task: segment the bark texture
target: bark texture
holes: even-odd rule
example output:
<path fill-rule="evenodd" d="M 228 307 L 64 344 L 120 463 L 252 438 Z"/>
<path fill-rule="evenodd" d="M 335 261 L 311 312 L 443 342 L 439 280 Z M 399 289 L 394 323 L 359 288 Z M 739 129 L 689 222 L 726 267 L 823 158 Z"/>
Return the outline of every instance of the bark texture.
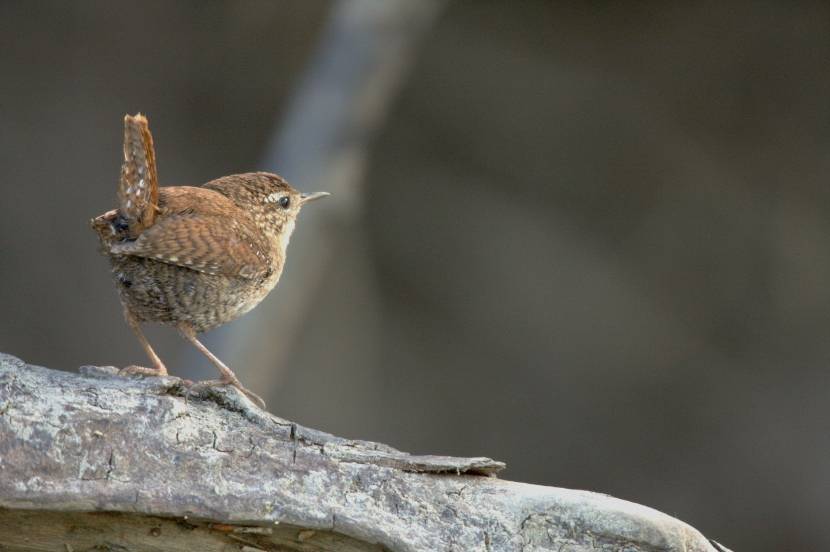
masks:
<path fill-rule="evenodd" d="M 129 550 L 364 551 L 579 551 L 586 550 L 669 551 L 709 551 L 718 549 L 692 527 L 652 509 L 596 493 L 501 481 L 494 476 L 505 464 L 490 459 L 408 455 L 381 444 L 344 439 L 303 427 L 257 409 L 233 388 L 205 390 L 191 395 L 178 377 L 125 379 L 108 367 L 82 367 L 79 375 L 28 365 L 14 357 L 0 354 L 0 550 L 27 551 Z"/>

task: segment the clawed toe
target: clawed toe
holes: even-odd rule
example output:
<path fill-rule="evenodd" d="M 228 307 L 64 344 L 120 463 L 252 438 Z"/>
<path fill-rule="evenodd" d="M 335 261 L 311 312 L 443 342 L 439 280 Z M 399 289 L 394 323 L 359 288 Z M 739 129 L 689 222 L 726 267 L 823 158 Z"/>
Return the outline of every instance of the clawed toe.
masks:
<path fill-rule="evenodd" d="M 196 382 L 189 386 L 189 392 L 194 392 L 201 388 L 201 389 L 220 386 L 232 386 L 236 388 L 240 391 L 257 406 L 262 409 L 266 409 L 266 403 L 261 397 L 244 387 L 239 381 L 219 379 L 217 380 L 205 380 Z"/>
<path fill-rule="evenodd" d="M 258 395 L 251 391 L 245 388 L 240 385 L 234 385 L 244 394 L 257 406 L 264 411 L 267 407 L 265 401 Z"/>

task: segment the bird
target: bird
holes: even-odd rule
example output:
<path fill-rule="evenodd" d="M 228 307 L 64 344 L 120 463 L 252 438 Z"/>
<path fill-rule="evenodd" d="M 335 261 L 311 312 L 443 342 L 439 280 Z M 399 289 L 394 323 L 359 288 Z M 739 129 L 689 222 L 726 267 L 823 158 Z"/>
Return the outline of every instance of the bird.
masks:
<path fill-rule="evenodd" d="M 122 373 L 164 376 L 169 373 L 140 328 L 142 323 L 160 323 L 174 328 L 218 369 L 221 378 L 198 383 L 202 385 L 232 385 L 261 407 L 266 407 L 261 397 L 244 387 L 233 371 L 202 344 L 197 335 L 236 319 L 258 305 L 278 283 L 285 263 L 287 247 L 300 211 L 306 204 L 329 195 L 325 192 L 301 193 L 276 173 L 256 172 L 224 176 L 198 186 L 159 186 L 153 140 L 146 117 L 139 113 L 124 117 L 123 163 L 117 190 L 117 207 L 91 219 L 91 226 L 98 236 L 102 254 L 108 258 L 126 321 L 152 363 L 152 367 L 132 365 L 122 369 Z"/>

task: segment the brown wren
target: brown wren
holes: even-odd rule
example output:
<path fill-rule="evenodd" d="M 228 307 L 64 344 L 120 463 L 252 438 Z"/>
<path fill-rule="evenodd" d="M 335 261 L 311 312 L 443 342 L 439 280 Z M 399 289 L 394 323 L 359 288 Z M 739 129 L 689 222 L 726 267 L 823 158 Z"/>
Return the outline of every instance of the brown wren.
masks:
<path fill-rule="evenodd" d="M 100 238 L 103 254 L 108 257 L 126 319 L 153 364 L 152 368 L 128 366 L 126 372 L 165 376 L 168 371 L 141 331 L 140 322 L 155 322 L 173 326 L 214 364 L 221 374 L 221 379 L 201 383 L 235 386 L 263 407 L 262 399 L 242 386 L 235 374 L 197 339 L 196 335 L 235 319 L 255 307 L 277 284 L 285 262 L 286 250 L 300 210 L 308 202 L 329 195 L 325 192 L 306 194 L 297 191 L 278 175 L 262 172 L 224 176 L 198 187 L 186 186 L 159 187 L 158 183 L 153 142 L 146 117 L 139 114 L 124 118 L 124 158 L 118 190 L 118 207 L 91 220 L 91 225 Z"/>

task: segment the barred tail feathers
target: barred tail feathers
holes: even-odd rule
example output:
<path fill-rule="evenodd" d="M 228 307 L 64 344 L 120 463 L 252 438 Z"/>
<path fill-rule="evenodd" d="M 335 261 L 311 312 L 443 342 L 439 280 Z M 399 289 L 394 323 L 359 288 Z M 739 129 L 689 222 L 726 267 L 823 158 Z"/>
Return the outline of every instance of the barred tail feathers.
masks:
<path fill-rule="evenodd" d="M 124 119 L 124 142 L 123 146 L 124 158 L 118 190 L 119 210 L 128 228 L 128 236 L 134 240 L 143 230 L 153 225 L 158 207 L 158 184 L 153 141 L 146 118 L 140 113 L 134 116 L 127 115 Z"/>

